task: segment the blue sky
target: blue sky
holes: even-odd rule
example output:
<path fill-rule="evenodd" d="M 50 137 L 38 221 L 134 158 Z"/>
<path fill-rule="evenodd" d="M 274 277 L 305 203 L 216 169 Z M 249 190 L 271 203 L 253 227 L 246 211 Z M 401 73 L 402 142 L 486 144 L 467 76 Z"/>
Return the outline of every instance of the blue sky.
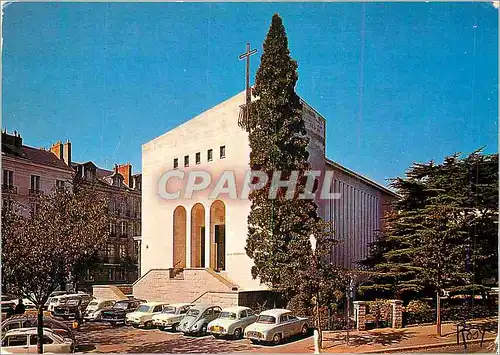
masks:
<path fill-rule="evenodd" d="M 252 82 L 259 63 L 263 41 L 275 11 L 283 17 L 292 56 L 299 64 L 298 93 L 327 118 L 327 157 L 378 181 L 403 174 L 414 161 L 438 160 L 457 151 L 470 152 L 484 145 L 487 153 L 498 152 L 498 10 L 487 3 L 239 3 L 12 3 L 4 10 L 3 37 L 2 127 L 21 132 L 26 145 L 49 147 L 53 141 L 70 139 L 73 144 L 73 161 L 93 160 L 99 166 L 110 168 L 116 163 L 132 162 L 136 173 L 141 164 L 141 145 L 244 89 L 244 63 L 237 59 L 248 41 L 260 52 L 252 58 L 251 71 Z"/>

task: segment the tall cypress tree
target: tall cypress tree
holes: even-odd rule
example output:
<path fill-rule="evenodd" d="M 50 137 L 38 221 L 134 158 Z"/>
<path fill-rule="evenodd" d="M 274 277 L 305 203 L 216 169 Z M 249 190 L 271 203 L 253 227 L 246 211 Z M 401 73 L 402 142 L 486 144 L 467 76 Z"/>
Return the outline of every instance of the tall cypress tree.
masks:
<path fill-rule="evenodd" d="M 299 178 L 294 199 L 286 199 L 286 190 L 280 188 L 275 199 L 269 199 L 270 183 L 264 188 L 250 193 L 251 209 L 248 219 L 248 234 L 246 252 L 254 261 L 252 275 L 271 287 L 283 293 L 288 299 L 310 287 L 304 285 L 305 273 L 311 273 L 312 255 L 310 237 L 313 233 L 317 240 L 317 248 L 320 253 L 329 251 L 329 243 L 328 226 L 317 216 L 317 207 L 313 200 L 297 199 L 298 194 L 304 190 L 306 180 L 304 174 L 309 168 L 307 146 L 309 142 L 302 117 L 302 104 L 294 89 L 298 79 L 297 64 L 290 56 L 285 28 L 279 15 L 275 14 L 264 44 L 260 67 L 257 72 L 253 94 L 257 99 L 252 103 L 249 138 L 251 151 L 250 156 L 251 169 L 267 173 L 270 182 L 274 172 L 280 171 L 282 180 L 288 179 L 292 171 L 299 171 Z"/>

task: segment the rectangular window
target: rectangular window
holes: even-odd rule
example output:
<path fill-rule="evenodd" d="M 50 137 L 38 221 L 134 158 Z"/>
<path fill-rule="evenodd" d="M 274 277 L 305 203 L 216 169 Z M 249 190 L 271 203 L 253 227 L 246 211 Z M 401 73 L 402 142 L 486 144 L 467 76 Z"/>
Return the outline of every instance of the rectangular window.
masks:
<path fill-rule="evenodd" d="M 200 164 L 201 162 L 201 153 L 199 152 L 197 152 L 195 158 L 195 160 L 196 164 Z"/>
<path fill-rule="evenodd" d="M 126 222 L 123 222 L 122 220 L 121 225 L 121 233 L 122 235 L 126 235 L 127 233 L 127 226 Z"/>
<path fill-rule="evenodd" d="M 40 189 L 40 176 L 35 175 L 31 175 L 31 191 L 36 192 L 38 192 Z"/>
<path fill-rule="evenodd" d="M 126 246 L 124 245 L 120 245 L 119 247 L 120 257 L 123 258 L 126 256 Z"/>
<path fill-rule="evenodd" d="M 13 185 L 13 171 L 4 169 L 3 172 L 3 185 L 6 187 L 12 187 Z"/>
<path fill-rule="evenodd" d="M 209 161 L 209 162 L 213 160 L 213 150 L 211 149 L 210 148 L 207 152 L 207 161 Z"/>
<path fill-rule="evenodd" d="M 56 180 L 56 189 L 60 189 L 64 188 L 64 181 L 60 180 Z"/>
<path fill-rule="evenodd" d="M 175 158 L 173 162 L 173 165 L 174 169 L 178 169 L 178 158 Z"/>
<path fill-rule="evenodd" d="M 186 155 L 184 158 L 184 165 L 185 167 L 189 167 L 189 155 Z"/>
<path fill-rule="evenodd" d="M 225 158 L 226 155 L 226 151 L 225 146 L 221 146 L 220 149 L 220 157 L 221 159 Z"/>

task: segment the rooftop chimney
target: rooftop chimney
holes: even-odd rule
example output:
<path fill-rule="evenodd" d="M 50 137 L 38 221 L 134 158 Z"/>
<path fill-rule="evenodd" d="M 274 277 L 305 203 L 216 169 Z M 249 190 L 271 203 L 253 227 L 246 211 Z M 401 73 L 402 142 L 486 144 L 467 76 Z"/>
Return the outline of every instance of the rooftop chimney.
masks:
<path fill-rule="evenodd" d="M 71 166 L 72 158 L 71 146 L 71 142 L 68 140 L 63 146 L 63 159 L 65 163 L 69 166 Z"/>
<path fill-rule="evenodd" d="M 118 165 L 116 166 L 117 172 L 123 176 L 124 178 L 124 182 L 127 186 L 131 188 L 132 186 L 132 165 L 129 163 L 125 163 L 127 164 Z"/>
<path fill-rule="evenodd" d="M 2 134 L 2 144 L 6 144 L 15 146 L 16 147 L 21 147 L 22 145 L 22 138 L 20 134 L 16 131 L 15 130 L 13 135 L 9 134 L 5 128 Z"/>

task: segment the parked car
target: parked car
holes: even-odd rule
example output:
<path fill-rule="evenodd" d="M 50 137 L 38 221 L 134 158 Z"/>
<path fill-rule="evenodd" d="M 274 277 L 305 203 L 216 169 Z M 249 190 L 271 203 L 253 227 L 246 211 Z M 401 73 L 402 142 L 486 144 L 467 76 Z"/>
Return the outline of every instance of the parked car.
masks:
<path fill-rule="evenodd" d="M 96 321 L 101 319 L 101 314 L 102 310 L 108 309 L 112 308 L 116 301 L 108 299 L 93 299 L 88 305 L 83 315 L 84 320 L 89 321 Z"/>
<path fill-rule="evenodd" d="M 84 303 L 88 304 L 93 297 L 91 295 L 82 293 L 75 293 L 71 294 L 66 294 L 58 296 L 51 297 L 50 300 L 47 310 L 51 312 L 54 312 L 55 308 L 59 306 L 63 306 L 69 300 L 75 299 L 76 298 L 81 299 Z"/>
<path fill-rule="evenodd" d="M 15 312 L 16 302 L 12 300 L 4 300 L 0 302 L 1 316 L 3 321 L 4 320 L 10 318 Z"/>
<path fill-rule="evenodd" d="M 247 327 L 244 332 L 244 336 L 254 342 L 271 342 L 275 344 L 279 344 L 285 339 L 298 334 L 302 334 L 306 335 L 309 331 L 310 327 L 310 322 L 309 318 L 296 317 L 290 310 L 282 309 L 272 309 L 260 313 L 256 322 Z"/>
<path fill-rule="evenodd" d="M 237 339 L 241 338 L 246 327 L 256 321 L 257 317 L 250 308 L 238 306 L 238 307 L 227 308 L 222 310 L 218 318 L 212 321 L 208 325 L 208 332 L 216 337 L 225 336 L 233 336 Z"/>
<path fill-rule="evenodd" d="M 112 308 L 105 310 L 101 311 L 101 321 L 105 322 L 109 322 L 112 326 L 119 324 L 125 324 L 126 318 L 126 314 L 130 313 L 136 310 L 142 303 L 146 303 L 146 300 L 136 299 L 119 300 L 114 304 Z"/>
<path fill-rule="evenodd" d="M 126 314 L 126 325 L 132 325 L 135 327 L 143 326 L 149 328 L 153 326 L 153 316 L 161 313 L 164 307 L 169 304 L 165 302 L 150 302 L 142 304 L 133 312 Z"/>
<path fill-rule="evenodd" d="M 64 295 L 71 294 L 71 292 L 65 291 L 53 291 L 49 296 L 49 297 L 44 305 L 44 308 L 48 310 L 49 304 L 51 303 L 51 299 L 55 297 Z"/>
<path fill-rule="evenodd" d="M 190 308 L 187 312 L 185 316 L 182 320 L 178 328 L 181 331 L 185 334 L 192 334 L 203 335 L 207 333 L 208 325 L 212 320 L 217 319 L 221 312 L 221 307 L 213 305 L 197 305 Z"/>
<path fill-rule="evenodd" d="M 173 331 L 176 331 L 179 324 L 184 317 L 187 312 L 194 304 L 178 303 L 179 304 L 170 304 L 164 307 L 161 313 L 153 316 L 153 325 L 157 326 L 160 330 L 164 330 L 169 328 Z"/>
<path fill-rule="evenodd" d="M 36 327 L 38 322 L 37 314 L 25 314 L 21 315 L 15 315 L 1 323 L 2 336 L 8 331 L 15 329 Z M 63 322 L 57 320 L 51 317 L 43 316 L 43 324 L 45 328 L 49 328 L 55 333 L 65 338 L 69 338 L 76 344 L 74 334 L 70 327 Z"/>
<path fill-rule="evenodd" d="M 66 320 L 73 318 L 75 318 L 79 308 L 83 315 L 83 313 L 86 309 L 92 298 L 92 296 L 88 295 L 72 295 L 64 298 L 59 301 L 59 305 L 54 307 L 53 311 L 51 312 L 53 316 L 60 317 Z"/>
<path fill-rule="evenodd" d="M 1 340 L 2 354 L 4 351 L 12 353 L 37 353 L 37 328 L 33 327 L 31 328 L 24 328 L 9 330 Z M 67 338 L 65 339 L 60 336 L 49 329 L 44 328 L 43 341 L 44 353 L 70 353 L 74 351 L 74 344 L 72 340 Z"/>

